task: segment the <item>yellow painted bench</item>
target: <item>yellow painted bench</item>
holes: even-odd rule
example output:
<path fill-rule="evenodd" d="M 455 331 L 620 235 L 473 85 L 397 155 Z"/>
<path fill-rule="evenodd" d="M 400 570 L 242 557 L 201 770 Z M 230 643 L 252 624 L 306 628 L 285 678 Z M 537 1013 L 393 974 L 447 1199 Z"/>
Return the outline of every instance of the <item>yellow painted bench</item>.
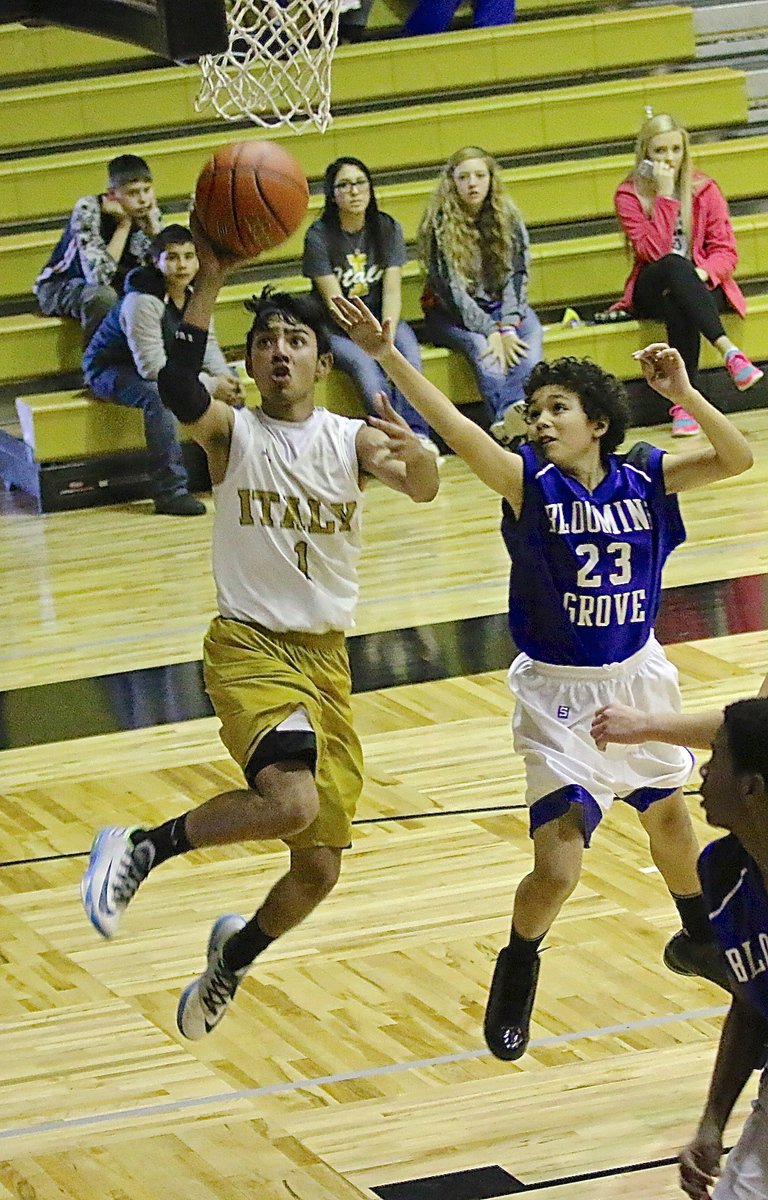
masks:
<path fill-rule="evenodd" d="M 508 168 L 501 173 L 530 227 L 604 217 L 613 214 L 613 194 L 616 186 L 632 166 L 633 159 L 629 154 L 542 164 L 531 167 Z M 764 195 L 768 134 L 692 147 L 694 160 L 698 167 L 715 178 L 730 201 Z M 30 292 L 33 282 L 60 235 L 58 230 L 0 236 L 0 300 Z M 380 207 L 401 222 L 407 241 L 414 242 L 418 226 L 435 182 L 433 178 L 405 184 L 383 185 L 376 190 Z M 323 201 L 319 195 L 313 195 L 303 228 L 280 246 L 262 255 L 261 263 L 301 259 L 305 227 L 319 215 Z M 187 214 L 168 214 L 167 220 L 187 223 Z"/>
<path fill-rule="evenodd" d="M 620 233 L 534 244 L 530 292 L 531 303 L 535 306 L 574 305 L 597 298 L 617 298 L 621 293 L 629 265 Z M 26 314 L 15 317 L 0 318 L 0 382 L 78 370 L 81 361 L 80 330 L 76 322 Z M 739 244 L 740 260 L 736 275 L 741 279 L 768 277 L 768 213 L 738 217 L 733 221 Z M 231 285 L 222 290 L 216 308 L 217 332 L 222 345 L 231 350 L 241 349 L 248 320 L 241 305 L 262 283 L 250 281 Z M 419 299 L 423 284 L 422 268 L 413 260 L 403 268 L 403 318 L 413 321 L 421 318 Z M 280 277 L 277 272 L 271 281 L 276 286 L 293 293 L 307 291 L 309 284 L 303 276 Z"/>
<path fill-rule="evenodd" d="M 144 447 L 142 419 L 139 412 L 92 399 L 88 392 L 74 391 L 20 397 L 15 401 L 25 441 L 39 463 L 100 456 Z M 630 321 L 616 325 L 591 326 L 575 329 L 554 325 L 545 330 L 545 353 L 549 359 L 566 354 L 591 358 L 624 380 L 638 378 L 641 372 L 631 354 L 645 345 L 664 336 L 662 327 L 652 322 Z M 424 374 L 459 405 L 480 400 L 472 373 L 464 358 L 443 349 L 424 347 L 423 364 Z M 746 324 L 729 315 L 725 317 L 725 328 L 755 360 L 768 359 L 768 294 L 753 299 Z M 355 390 L 348 377 L 335 370 L 317 390 L 317 402 L 347 415 L 363 415 Z M 717 353 L 705 344 L 701 362 L 704 368 L 720 365 Z"/>
<path fill-rule="evenodd" d="M 388 103 L 396 96 L 432 96 L 438 80 L 443 94 L 469 87 L 499 87 L 554 76 L 594 77 L 605 71 L 691 59 L 696 52 L 691 9 L 665 5 L 659 8 L 581 17 L 559 18 L 519 25 L 507 25 L 415 39 L 400 39 L 343 47 L 334 56 L 332 87 L 333 103 Z M 210 123 L 213 112 L 194 108 L 201 79 L 197 67 L 171 67 L 0 90 L 0 149 L 64 142 Z"/>
<path fill-rule="evenodd" d="M 312 180 L 321 177 L 328 162 L 342 154 L 356 154 L 375 172 L 440 164 L 461 145 L 479 143 L 498 156 L 529 151 L 556 151 L 579 143 L 588 129 L 591 143 L 626 140 L 635 134 L 646 104 L 658 111 L 673 111 L 688 128 L 739 126 L 747 121 L 745 73 L 724 68 L 499 95 L 477 99 L 426 104 L 339 118 L 325 135 L 312 131 L 298 135 L 276 131 L 271 138 L 286 142 Z M 76 197 L 104 188 L 105 162 L 127 147 L 113 144 L 99 149 L 28 157 L 0 164 L 0 211 L 7 223 L 66 212 Z M 189 195 L 201 167 L 216 146 L 239 135 L 230 129 L 202 135 L 155 140 L 150 137 L 129 148 L 149 159 L 161 198 Z"/>

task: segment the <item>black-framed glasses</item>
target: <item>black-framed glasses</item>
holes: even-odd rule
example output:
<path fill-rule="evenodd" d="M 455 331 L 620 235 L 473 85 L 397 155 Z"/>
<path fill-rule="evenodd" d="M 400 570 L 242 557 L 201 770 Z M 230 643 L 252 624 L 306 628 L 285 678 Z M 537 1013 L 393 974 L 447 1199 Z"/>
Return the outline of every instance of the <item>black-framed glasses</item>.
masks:
<path fill-rule="evenodd" d="M 353 190 L 367 190 L 370 186 L 369 181 L 365 178 L 347 180 L 334 184 L 334 191 L 343 192 L 349 192 Z"/>

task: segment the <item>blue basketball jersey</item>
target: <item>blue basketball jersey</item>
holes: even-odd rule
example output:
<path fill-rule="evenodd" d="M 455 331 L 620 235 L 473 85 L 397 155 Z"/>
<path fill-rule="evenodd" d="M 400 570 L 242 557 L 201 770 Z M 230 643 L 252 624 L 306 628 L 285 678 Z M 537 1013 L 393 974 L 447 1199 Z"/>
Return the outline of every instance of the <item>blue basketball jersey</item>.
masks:
<path fill-rule="evenodd" d="M 597 666 L 625 660 L 641 649 L 651 634 L 660 603 L 662 567 L 669 553 L 686 538 L 676 495 L 666 493 L 662 470 L 663 451 L 647 443 L 638 443 L 626 454 L 609 455 L 606 475 L 593 493 L 544 458 L 531 443 L 520 446 L 524 469 L 523 504 L 517 519 L 507 501 L 503 502 L 502 532 L 512 564 L 509 593 L 509 624 L 516 645 L 533 659 L 560 665 Z"/>
<path fill-rule="evenodd" d="M 705 847 L 699 858 L 698 867 L 711 924 L 717 940 L 724 951 L 730 972 L 746 999 L 768 1020 L 768 897 L 759 868 L 734 835 L 729 835 Z"/>

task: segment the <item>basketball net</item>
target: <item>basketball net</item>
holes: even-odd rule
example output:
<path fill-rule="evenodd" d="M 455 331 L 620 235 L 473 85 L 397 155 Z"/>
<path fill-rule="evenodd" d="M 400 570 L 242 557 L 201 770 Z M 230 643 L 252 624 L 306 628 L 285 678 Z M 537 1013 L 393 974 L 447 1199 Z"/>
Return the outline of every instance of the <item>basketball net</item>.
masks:
<path fill-rule="evenodd" d="M 227 0 L 227 13 L 230 30 L 228 50 L 222 54 L 205 56 L 200 59 L 202 82 L 196 105 L 197 111 L 211 105 L 224 120 L 239 121 L 246 117 L 259 126 L 270 128 L 289 126 L 297 130 L 312 125 L 322 132 L 331 124 L 330 98 L 332 57 L 338 42 L 338 17 L 345 0 Z"/>

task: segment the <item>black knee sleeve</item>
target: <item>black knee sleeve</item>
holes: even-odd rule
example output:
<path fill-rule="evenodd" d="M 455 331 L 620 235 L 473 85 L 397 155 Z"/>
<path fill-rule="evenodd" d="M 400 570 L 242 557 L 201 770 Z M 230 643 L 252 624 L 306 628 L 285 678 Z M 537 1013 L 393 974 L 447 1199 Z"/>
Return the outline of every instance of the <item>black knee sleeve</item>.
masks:
<path fill-rule="evenodd" d="M 317 762 L 317 742 L 314 732 L 307 730 L 287 730 L 271 729 L 260 741 L 244 769 L 245 778 L 251 787 L 256 787 L 256 776 L 264 767 L 280 762 L 291 760 L 304 762 L 314 774 Z"/>

